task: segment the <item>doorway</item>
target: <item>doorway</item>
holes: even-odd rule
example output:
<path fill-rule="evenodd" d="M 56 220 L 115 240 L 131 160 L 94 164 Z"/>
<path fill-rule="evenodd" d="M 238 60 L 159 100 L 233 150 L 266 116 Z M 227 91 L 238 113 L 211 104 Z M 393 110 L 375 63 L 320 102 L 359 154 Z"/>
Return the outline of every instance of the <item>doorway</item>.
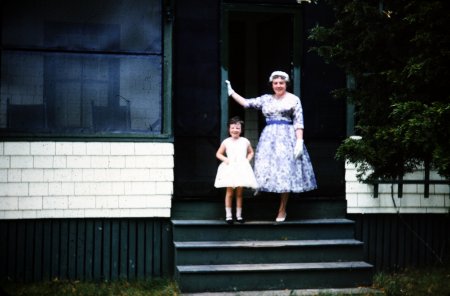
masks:
<path fill-rule="evenodd" d="M 222 71 L 222 77 L 231 81 L 234 89 L 249 98 L 272 92 L 267 78 L 275 70 L 281 70 L 289 73 L 293 81 L 300 81 L 294 77 L 300 73 L 299 29 L 300 9 L 277 7 L 265 8 L 241 5 L 224 6 L 223 24 Z M 242 116 L 247 123 L 246 131 L 253 129 L 252 124 L 255 120 L 255 114 L 245 114 L 246 110 L 233 101 L 228 99 L 226 89 L 222 94 L 222 126 L 221 133 L 222 137 L 227 137 L 226 119 L 236 115 Z M 299 95 L 301 90 L 298 82 L 290 85 L 289 91 Z M 256 120 L 261 123 L 262 115 L 258 114 Z M 258 130 L 262 128 L 260 123 Z"/>
<path fill-rule="evenodd" d="M 269 6 L 225 4 L 222 13 L 221 82 L 227 79 L 231 81 L 233 89 L 245 97 L 250 98 L 273 92 L 267 80 L 274 70 L 286 71 L 292 78 L 288 90 L 301 98 L 304 111 L 305 125 L 305 142 L 311 157 L 318 182 L 319 189 L 302 195 L 312 196 L 345 197 L 345 173 L 343 163 L 335 159 L 336 148 L 345 136 L 345 102 L 338 102 L 332 98 L 331 91 L 345 82 L 345 77 L 320 59 L 307 51 L 307 31 L 313 16 L 304 14 L 301 6 Z M 260 111 L 243 108 L 228 97 L 225 82 L 221 89 L 221 140 L 228 136 L 227 125 L 228 118 L 237 115 L 245 120 L 244 134 L 255 148 L 265 121 Z"/>

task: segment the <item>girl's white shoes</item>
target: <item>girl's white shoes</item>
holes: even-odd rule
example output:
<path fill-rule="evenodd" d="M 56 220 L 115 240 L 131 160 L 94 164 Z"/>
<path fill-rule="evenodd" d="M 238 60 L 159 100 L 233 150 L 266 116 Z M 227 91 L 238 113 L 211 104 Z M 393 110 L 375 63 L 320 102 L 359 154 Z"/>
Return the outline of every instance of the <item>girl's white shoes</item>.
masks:
<path fill-rule="evenodd" d="M 236 220 L 237 222 L 242 224 L 246 222 L 245 221 L 243 217 L 237 217 Z"/>

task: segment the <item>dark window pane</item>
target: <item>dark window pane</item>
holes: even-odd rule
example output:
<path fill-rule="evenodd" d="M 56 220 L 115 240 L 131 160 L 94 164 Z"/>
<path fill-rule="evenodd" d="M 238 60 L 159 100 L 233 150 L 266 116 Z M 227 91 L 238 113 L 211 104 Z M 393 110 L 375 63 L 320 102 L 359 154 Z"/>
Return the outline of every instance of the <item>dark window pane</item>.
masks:
<path fill-rule="evenodd" d="M 163 63 L 162 42 L 162 0 L 90 0 L 72 1 L 50 0 L 37 1 L 25 0 L 2 0 L 0 101 L 0 132 L 7 135 L 11 133 L 39 133 L 68 136 L 95 135 L 106 136 L 120 134 L 155 135 L 162 134 L 163 110 L 162 67 Z"/>
<path fill-rule="evenodd" d="M 161 54 L 162 50 L 161 41 L 161 23 L 162 13 L 160 0 L 80 0 L 76 1 L 46 0 L 37 1 L 33 0 L 2 0 L 2 44 L 7 47 L 70 50 L 137 52 L 146 53 Z"/>
<path fill-rule="evenodd" d="M 161 97 L 161 62 L 159 56 L 134 56 L 79 54 L 13 52 L 4 51 L 2 55 L 2 77 L 1 92 L 6 104 L 0 104 L 0 126 L 11 131 L 38 131 L 54 133 L 97 133 L 101 132 L 154 133 L 161 133 L 161 118 L 162 114 Z"/>

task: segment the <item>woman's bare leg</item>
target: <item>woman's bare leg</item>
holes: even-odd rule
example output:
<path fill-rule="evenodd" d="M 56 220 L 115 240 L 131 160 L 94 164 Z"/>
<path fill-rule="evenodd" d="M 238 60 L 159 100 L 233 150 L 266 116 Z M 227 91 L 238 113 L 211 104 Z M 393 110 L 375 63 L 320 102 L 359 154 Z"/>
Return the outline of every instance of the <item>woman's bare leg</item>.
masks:
<path fill-rule="evenodd" d="M 289 193 L 287 192 L 283 193 L 281 193 L 280 200 L 280 204 L 278 212 L 277 218 L 282 218 L 286 217 L 286 212 L 287 204 L 289 196 Z"/>

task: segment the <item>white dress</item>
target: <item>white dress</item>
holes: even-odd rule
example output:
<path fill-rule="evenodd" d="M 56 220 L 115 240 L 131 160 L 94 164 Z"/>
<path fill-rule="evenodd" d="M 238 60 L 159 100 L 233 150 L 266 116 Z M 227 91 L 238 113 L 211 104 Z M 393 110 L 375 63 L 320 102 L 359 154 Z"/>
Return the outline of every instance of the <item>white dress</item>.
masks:
<path fill-rule="evenodd" d="M 222 142 L 226 149 L 225 150 L 229 163 L 222 162 L 218 168 L 214 186 L 217 188 L 226 187 L 242 187 L 257 188 L 257 184 L 255 176 L 251 166 L 247 158 L 247 153 L 250 143 L 248 139 L 243 137 L 236 139 L 229 137 Z"/>

